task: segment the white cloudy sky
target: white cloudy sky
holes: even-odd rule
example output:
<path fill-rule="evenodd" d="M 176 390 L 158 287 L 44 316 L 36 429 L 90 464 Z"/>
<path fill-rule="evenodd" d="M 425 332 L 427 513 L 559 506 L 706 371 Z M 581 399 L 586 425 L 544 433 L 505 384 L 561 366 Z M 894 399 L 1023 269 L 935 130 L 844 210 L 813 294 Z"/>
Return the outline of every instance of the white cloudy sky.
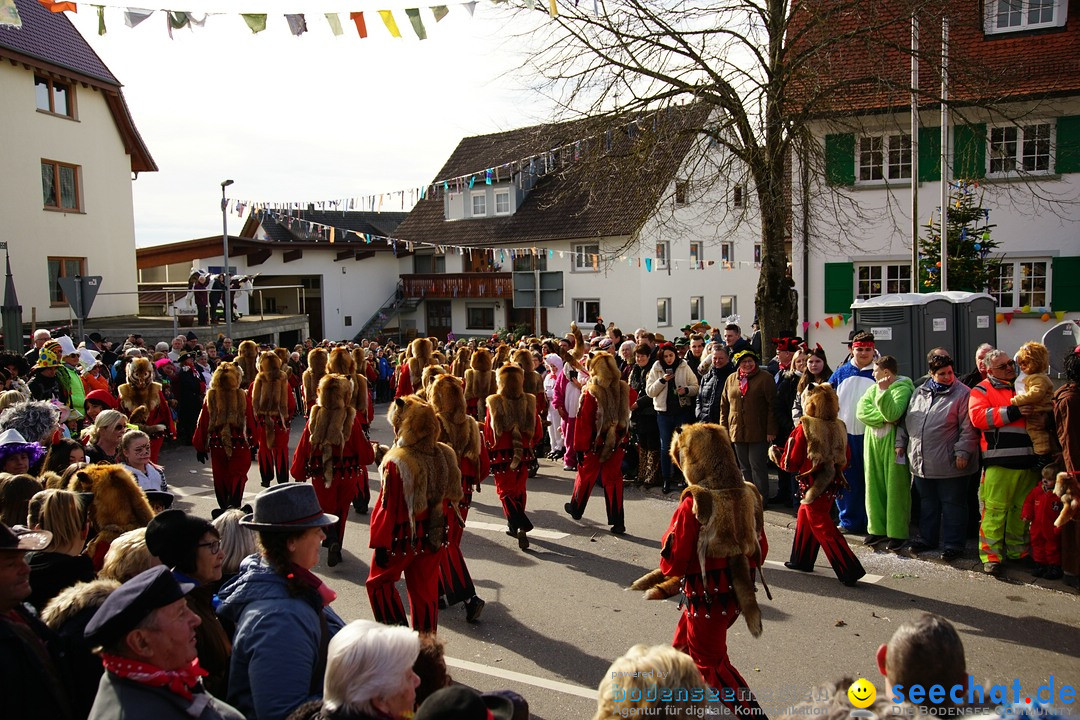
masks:
<path fill-rule="evenodd" d="M 161 171 L 142 175 L 133 184 L 137 245 L 148 246 L 220 233 L 220 181 L 235 179 L 228 196 L 239 199 L 281 201 L 329 199 L 374 194 L 422 185 L 433 178 L 461 137 L 514 128 L 550 119 L 550 104 L 528 89 L 531 78 L 519 69 L 522 40 L 514 37 L 543 17 L 511 19 L 487 0 L 477 4 L 474 18 L 462 5 L 449 5 L 450 13 L 437 26 L 427 6 L 420 11 L 429 35 L 423 43 L 414 36 L 401 3 L 395 14 L 403 38 L 392 39 L 373 8 L 365 3 L 327 5 L 311 0 L 248 0 L 243 3 L 186 3 L 185 8 L 270 13 L 267 30 L 254 36 L 237 14 L 209 17 L 204 29 L 175 31 L 170 41 L 160 11 L 134 29 L 125 26 L 121 9 L 105 8 L 108 33 L 98 37 L 96 10 L 83 3 L 71 19 L 122 83 L 137 125 Z M 308 34 L 292 37 L 282 13 L 295 12 L 299 4 L 307 12 Z M 361 41 L 346 13 L 363 8 L 370 37 Z M 341 10 L 345 35 L 334 38 L 321 12 Z M 228 229 L 238 233 L 242 221 L 233 213 Z"/>

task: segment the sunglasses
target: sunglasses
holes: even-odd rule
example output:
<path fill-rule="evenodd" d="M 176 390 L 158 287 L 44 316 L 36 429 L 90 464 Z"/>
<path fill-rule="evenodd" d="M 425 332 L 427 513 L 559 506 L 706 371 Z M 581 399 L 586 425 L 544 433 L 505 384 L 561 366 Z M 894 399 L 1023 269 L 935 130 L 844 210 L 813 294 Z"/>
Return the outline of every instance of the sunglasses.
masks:
<path fill-rule="evenodd" d="M 1008 369 L 1012 369 L 1015 365 L 1015 361 L 1009 361 L 1002 365 L 991 366 L 990 370 L 995 370 L 999 371 Z"/>

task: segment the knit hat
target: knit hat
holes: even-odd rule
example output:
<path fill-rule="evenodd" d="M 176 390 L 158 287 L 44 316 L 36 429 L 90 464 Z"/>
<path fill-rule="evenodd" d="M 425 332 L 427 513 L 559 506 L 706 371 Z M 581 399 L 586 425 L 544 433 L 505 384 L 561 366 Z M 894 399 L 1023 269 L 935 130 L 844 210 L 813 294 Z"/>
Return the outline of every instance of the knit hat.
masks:
<path fill-rule="evenodd" d="M 167 566 L 178 570 L 186 574 L 194 572 L 199 541 L 208 532 L 217 535 L 218 531 L 209 521 L 190 515 L 179 509 L 170 509 L 162 512 L 154 517 L 146 527 L 145 540 L 147 549 Z"/>

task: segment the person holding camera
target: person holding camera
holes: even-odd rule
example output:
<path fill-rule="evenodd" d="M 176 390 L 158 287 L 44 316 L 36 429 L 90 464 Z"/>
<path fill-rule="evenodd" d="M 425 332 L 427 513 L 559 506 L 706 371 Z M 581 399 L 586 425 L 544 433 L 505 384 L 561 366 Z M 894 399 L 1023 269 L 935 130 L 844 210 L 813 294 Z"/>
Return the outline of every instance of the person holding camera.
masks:
<path fill-rule="evenodd" d="M 674 488 L 669 450 L 672 438 L 677 429 L 687 422 L 693 422 L 696 398 L 699 391 L 698 378 L 685 360 L 679 357 L 673 344 L 666 342 L 659 346 L 656 361 L 649 373 L 646 384 L 646 393 L 653 399 L 660 436 L 660 458 L 663 492 L 668 493 Z"/>

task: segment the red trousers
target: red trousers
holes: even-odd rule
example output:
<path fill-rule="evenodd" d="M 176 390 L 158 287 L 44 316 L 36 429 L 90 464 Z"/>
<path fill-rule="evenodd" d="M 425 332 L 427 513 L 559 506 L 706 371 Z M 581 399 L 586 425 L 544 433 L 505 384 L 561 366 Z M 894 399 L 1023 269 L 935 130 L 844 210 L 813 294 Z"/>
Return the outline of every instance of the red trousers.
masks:
<path fill-rule="evenodd" d="M 832 520 L 830 513 L 835 494 L 826 492 L 820 496 L 810 505 L 802 504 L 798 505 L 797 524 L 789 563 L 799 570 L 813 571 L 819 548 L 823 549 L 839 580 L 846 583 L 854 582 L 865 575 L 865 570 Z"/>
<path fill-rule="evenodd" d="M 327 488 L 323 477 L 313 479 L 312 483 L 323 512 L 338 516 L 339 521 L 336 527 L 336 534 L 328 528 L 327 536 L 328 542 L 343 542 L 347 518 L 351 503 L 356 496 L 357 486 L 356 482 L 349 479 L 334 478 L 329 488 Z"/>
<path fill-rule="evenodd" d="M 257 454 L 262 486 L 268 488 L 274 479 L 276 473 L 278 484 L 291 481 L 288 474 L 290 457 L 288 445 L 289 439 L 289 429 L 274 425 L 274 448 L 269 448 L 264 435 Z M 268 427 L 264 425 L 262 430 L 269 431 Z"/>
<path fill-rule="evenodd" d="M 707 684 L 719 692 L 721 702 L 738 716 L 766 718 L 744 679 L 728 658 L 726 639 L 728 628 L 738 619 L 740 612 L 733 595 L 727 595 L 728 602 L 722 607 L 715 605 L 707 613 L 700 609 L 693 611 L 688 607 L 682 612 L 672 643 L 674 648 L 687 653 L 694 661 Z"/>
<path fill-rule="evenodd" d="M 411 613 L 412 629 L 418 632 L 436 632 L 438 623 L 438 597 L 439 571 L 443 549 L 433 552 L 426 548 L 418 553 L 409 552 L 391 556 L 385 568 L 378 567 L 373 556 L 366 586 L 374 618 L 379 622 L 389 625 L 407 625 L 404 607 L 395 584 L 404 573 Z"/>
<path fill-rule="evenodd" d="M 465 523 L 471 502 L 471 491 L 466 493 L 459 507 L 459 511 L 462 517 L 460 521 L 451 513 L 448 519 L 447 545 L 441 557 L 439 581 L 439 594 L 445 597 L 447 605 L 451 606 L 467 600 L 476 595 L 475 587 L 468 569 L 460 546 Z"/>
<path fill-rule="evenodd" d="M 158 457 L 164 441 L 164 436 L 152 437 L 150 441 L 151 445 L 151 462 L 158 463 Z"/>
<path fill-rule="evenodd" d="M 533 525 L 525 513 L 527 495 L 526 490 L 526 484 L 528 476 L 528 462 L 523 460 L 517 469 L 493 473 L 496 490 L 501 502 L 511 531 L 523 528 L 527 532 L 533 530 Z"/>
<path fill-rule="evenodd" d="M 212 447 L 210 451 L 210 456 L 215 492 L 219 507 L 223 509 L 241 507 L 249 469 L 251 465 L 251 456 L 250 449 L 245 445 L 234 445 L 231 457 L 227 456 L 224 449 Z"/>
<path fill-rule="evenodd" d="M 576 426 L 576 417 L 572 418 L 568 417 L 563 420 L 561 427 L 565 449 L 564 460 L 564 466 L 572 468 L 576 468 L 576 453 L 574 449 L 574 434 Z"/>
<path fill-rule="evenodd" d="M 597 453 L 586 453 L 577 472 L 570 504 L 574 515 L 581 515 L 584 511 L 598 476 L 604 489 L 608 525 L 615 527 L 624 526 L 623 490 L 624 484 L 621 469 L 624 451 L 620 446 L 605 463 L 601 463 Z"/>

